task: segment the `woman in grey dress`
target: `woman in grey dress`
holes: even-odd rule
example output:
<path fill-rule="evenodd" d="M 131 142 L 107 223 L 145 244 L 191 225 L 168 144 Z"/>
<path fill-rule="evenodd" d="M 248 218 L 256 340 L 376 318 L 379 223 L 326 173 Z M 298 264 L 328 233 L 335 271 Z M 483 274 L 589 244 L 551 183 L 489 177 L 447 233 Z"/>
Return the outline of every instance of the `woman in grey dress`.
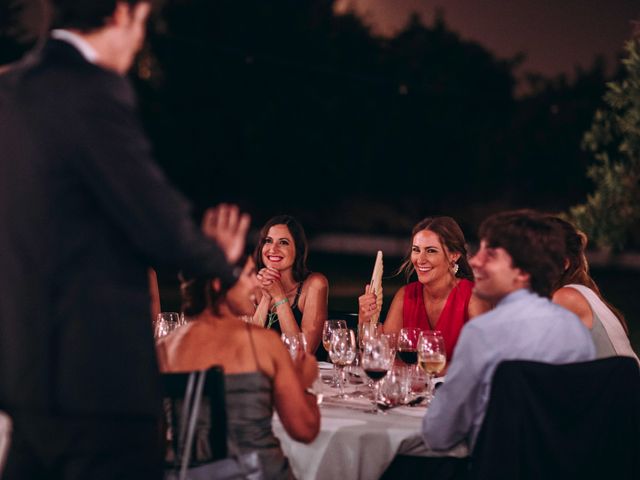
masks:
<path fill-rule="evenodd" d="M 317 364 L 312 356 L 302 354 L 294 364 L 288 352 L 275 332 L 242 322 L 239 317 L 253 314 L 253 303 L 258 286 L 254 263 L 249 259 L 237 283 L 225 291 L 218 279 L 188 279 L 182 283 L 183 309 L 191 321 L 158 341 L 157 349 L 161 370 L 165 372 L 180 372 L 206 369 L 214 365 L 221 365 L 225 372 L 225 383 L 229 436 L 241 452 L 258 451 L 266 479 L 292 479 L 291 471 L 277 439 L 272 432 L 271 421 L 275 409 L 287 433 L 295 440 L 307 443 L 315 438 L 319 430 L 319 412 L 315 396 L 306 390 L 317 376 Z"/>

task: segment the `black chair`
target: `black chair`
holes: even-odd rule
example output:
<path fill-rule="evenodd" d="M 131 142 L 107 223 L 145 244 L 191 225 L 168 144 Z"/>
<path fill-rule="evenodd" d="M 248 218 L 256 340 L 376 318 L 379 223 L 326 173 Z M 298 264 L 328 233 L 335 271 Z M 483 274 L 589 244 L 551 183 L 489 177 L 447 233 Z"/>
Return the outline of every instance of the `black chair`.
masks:
<path fill-rule="evenodd" d="M 191 454 L 190 466 L 195 466 L 227 457 L 227 421 L 225 397 L 224 375 L 222 367 L 216 366 L 207 370 L 202 395 L 202 399 Z M 191 373 L 162 373 L 162 378 L 165 427 L 166 452 L 165 459 L 167 466 L 175 465 L 177 460 L 175 453 L 179 451 L 178 442 L 180 429 L 187 426 L 182 424 L 184 399 L 186 389 Z"/>
<path fill-rule="evenodd" d="M 623 357 L 613 357 L 588 362 L 560 365 L 526 361 L 506 361 L 498 365 L 494 374 L 488 407 L 472 454 L 470 473 L 471 479 L 600 479 L 640 479 L 640 372 L 634 359 Z"/>
<path fill-rule="evenodd" d="M 345 320 L 347 324 L 347 328 L 353 329 L 357 331 L 358 321 L 358 314 L 354 313 L 341 311 L 332 310 L 328 312 L 328 320 Z M 328 361 L 328 352 L 325 350 L 323 345 L 321 344 L 316 351 L 315 355 L 318 361 Z"/>

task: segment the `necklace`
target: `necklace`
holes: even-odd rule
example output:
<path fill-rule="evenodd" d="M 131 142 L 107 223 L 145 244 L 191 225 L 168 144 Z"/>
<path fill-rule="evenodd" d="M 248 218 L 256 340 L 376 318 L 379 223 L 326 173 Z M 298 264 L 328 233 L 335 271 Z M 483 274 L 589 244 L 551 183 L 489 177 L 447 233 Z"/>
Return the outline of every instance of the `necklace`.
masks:
<path fill-rule="evenodd" d="M 279 321 L 278 315 L 275 311 L 271 310 L 267 314 L 267 328 L 270 329 L 273 325 Z M 291 305 L 294 303 L 289 301 L 289 297 L 292 292 L 297 292 L 300 282 L 296 282 L 291 289 L 285 292 L 285 297 L 288 303 Z M 295 296 L 293 300 L 295 302 Z M 273 306 L 270 308 L 273 309 Z"/>

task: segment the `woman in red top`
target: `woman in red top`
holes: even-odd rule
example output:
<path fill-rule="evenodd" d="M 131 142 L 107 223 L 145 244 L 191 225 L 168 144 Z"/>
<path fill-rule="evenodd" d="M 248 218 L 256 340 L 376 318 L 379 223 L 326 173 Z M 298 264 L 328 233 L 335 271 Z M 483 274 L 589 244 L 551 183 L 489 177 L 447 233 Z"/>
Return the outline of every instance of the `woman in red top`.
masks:
<path fill-rule="evenodd" d="M 464 236 L 458 224 L 450 217 L 427 217 L 413 228 L 411 251 L 400 268 L 406 275 L 408 280 L 415 271 L 418 280 L 403 286 L 395 295 L 384 323 L 384 333 L 399 332 L 402 327 L 416 327 L 426 330 L 439 330 L 444 337 L 447 359 L 450 360 L 461 329 L 470 318 L 489 310 L 489 304 L 473 295 L 473 274 L 468 262 Z M 377 312 L 376 295 L 370 292 L 367 284 L 365 294 L 359 297 L 359 321 L 367 321 Z"/>

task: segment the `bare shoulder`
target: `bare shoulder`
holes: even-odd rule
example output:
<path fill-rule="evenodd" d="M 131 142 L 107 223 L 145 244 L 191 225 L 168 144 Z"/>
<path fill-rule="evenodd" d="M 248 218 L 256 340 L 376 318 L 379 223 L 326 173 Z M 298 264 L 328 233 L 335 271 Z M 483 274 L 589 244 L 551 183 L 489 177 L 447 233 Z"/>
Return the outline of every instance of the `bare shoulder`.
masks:
<path fill-rule="evenodd" d="M 393 301 L 396 301 L 396 299 L 403 299 L 405 294 L 406 288 L 406 284 L 398 289 L 393 298 Z"/>
<path fill-rule="evenodd" d="M 260 326 L 254 325 L 249 325 L 250 332 L 258 348 L 264 348 L 271 349 L 276 347 L 282 343 L 277 333 L 273 330 L 265 328 Z"/>
<path fill-rule="evenodd" d="M 561 287 L 552 295 L 552 301 L 555 303 L 571 310 L 578 308 L 582 309 L 586 308 L 590 308 L 588 303 L 584 296 L 576 289 L 569 287 Z"/>
<path fill-rule="evenodd" d="M 313 272 L 306 278 L 304 282 L 303 287 L 309 288 L 316 289 L 326 288 L 328 285 L 328 281 L 325 275 L 321 273 L 317 272 Z"/>

